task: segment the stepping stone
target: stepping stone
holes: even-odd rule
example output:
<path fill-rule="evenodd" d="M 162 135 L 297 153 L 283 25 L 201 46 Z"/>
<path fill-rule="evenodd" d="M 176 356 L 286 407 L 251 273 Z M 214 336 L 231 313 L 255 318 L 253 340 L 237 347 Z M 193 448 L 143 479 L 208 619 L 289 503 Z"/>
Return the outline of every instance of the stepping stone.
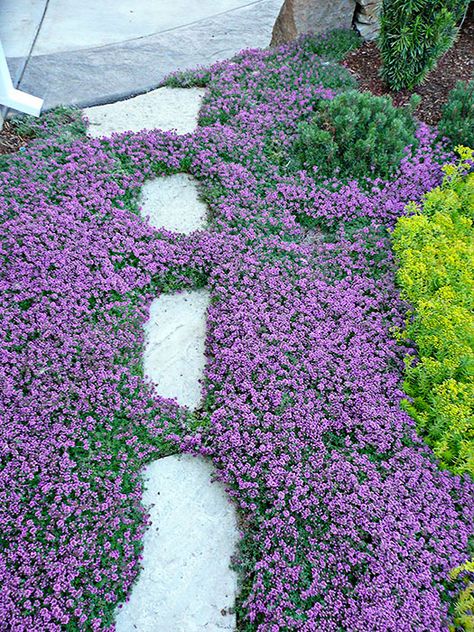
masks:
<path fill-rule="evenodd" d="M 220 484 L 210 482 L 212 465 L 198 456 L 183 455 L 167 457 L 154 462 L 145 469 L 145 492 L 142 503 L 149 508 L 151 523 L 144 536 L 143 568 L 132 590 L 130 601 L 117 611 L 116 632 L 215 632 L 219 630 L 235 630 L 235 615 L 227 613 L 233 607 L 237 588 L 236 574 L 228 568 L 238 540 L 238 533 L 235 512 Z"/>
<path fill-rule="evenodd" d="M 193 408 L 199 407 L 201 399 L 201 389 L 199 381 L 203 374 L 205 363 L 206 312 L 209 304 L 209 293 L 205 290 L 200 290 L 170 295 L 163 295 L 154 300 L 151 305 L 149 319 L 145 325 L 144 371 L 154 384 L 156 392 L 163 397 L 176 399 L 179 404 Z"/>
<path fill-rule="evenodd" d="M 186 174 L 176 174 L 171 176 L 161 177 L 146 182 L 142 189 L 142 205 L 141 216 L 148 217 L 151 225 L 157 228 L 165 228 L 171 231 L 187 234 L 205 227 L 206 223 L 207 206 L 199 199 L 196 181 L 190 176 Z"/>
<path fill-rule="evenodd" d="M 200 105 L 206 90 L 199 88 L 184 89 L 163 87 L 133 98 L 105 105 L 88 108 L 83 111 L 89 122 L 88 135 L 92 137 L 110 136 L 114 132 L 120 133 L 127 131 L 137 132 L 144 129 L 176 130 L 180 134 L 190 133 L 196 128 Z"/>

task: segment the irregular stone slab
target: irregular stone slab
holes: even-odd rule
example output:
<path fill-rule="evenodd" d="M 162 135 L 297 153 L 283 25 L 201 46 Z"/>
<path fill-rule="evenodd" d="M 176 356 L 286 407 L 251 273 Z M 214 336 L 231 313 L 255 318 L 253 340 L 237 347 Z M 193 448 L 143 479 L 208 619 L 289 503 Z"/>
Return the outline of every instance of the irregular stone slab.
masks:
<path fill-rule="evenodd" d="M 378 36 L 380 29 L 380 16 L 382 5 L 382 0 L 357 0 L 357 8 L 354 19 L 354 25 L 364 39 L 369 40 L 374 40 Z"/>
<path fill-rule="evenodd" d="M 148 217 L 151 225 L 157 228 L 165 228 L 169 230 L 187 234 L 205 227 L 207 210 L 206 204 L 199 199 L 196 181 L 187 174 L 176 174 L 171 176 L 162 177 L 146 182 L 142 189 L 142 216 Z"/>
<path fill-rule="evenodd" d="M 114 132 L 123 132 L 128 131 L 137 132 L 144 129 L 176 130 L 180 134 L 191 133 L 196 127 L 199 110 L 205 90 L 200 88 L 180 89 L 163 87 L 133 98 L 105 105 L 85 109 L 84 114 L 89 120 L 88 135 L 94 137 L 109 136 Z"/>
<path fill-rule="evenodd" d="M 146 491 L 143 498 L 144 505 L 150 508 L 151 525 L 144 534 L 143 568 L 136 583 L 132 589 L 130 601 L 117 611 L 116 632 L 197 632 L 235 629 L 235 616 L 227 612 L 234 604 L 237 586 L 235 573 L 229 569 L 230 557 L 234 552 L 238 537 L 235 512 L 220 484 L 210 482 L 212 467 L 206 460 L 186 455 L 167 457 L 153 462 L 145 471 Z"/>
<path fill-rule="evenodd" d="M 274 26 L 272 36 L 271 45 L 279 45 L 292 40 L 302 34 L 310 32 L 319 33 L 338 28 L 350 29 L 355 9 L 355 0 L 285 0 Z"/>
<path fill-rule="evenodd" d="M 199 381 L 203 374 L 205 363 L 206 312 L 209 304 L 209 294 L 206 289 L 169 295 L 162 295 L 152 302 L 150 310 L 150 317 L 145 326 L 144 372 L 154 384 L 157 393 L 163 397 L 176 399 L 179 404 L 193 408 L 198 407 L 201 400 L 201 389 Z"/>

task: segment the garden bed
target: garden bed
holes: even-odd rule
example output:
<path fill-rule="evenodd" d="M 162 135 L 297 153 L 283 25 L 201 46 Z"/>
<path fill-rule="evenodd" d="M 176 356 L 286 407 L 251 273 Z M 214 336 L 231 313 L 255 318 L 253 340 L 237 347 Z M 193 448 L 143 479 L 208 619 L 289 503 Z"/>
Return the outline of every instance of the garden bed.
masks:
<path fill-rule="evenodd" d="M 355 86 L 350 74 L 328 57 L 331 40 L 306 38 L 276 50 L 248 51 L 209 70 L 173 76 L 173 84 L 208 84 L 197 132 L 180 137 L 171 132 L 147 131 L 94 140 L 61 131 L 61 139 L 42 139 L 2 163 L 2 373 L 5 386 L 1 396 L 3 467 L 0 480 L 1 513 L 0 620 L 13 630 L 112 630 L 115 611 L 136 580 L 146 515 L 140 504 L 142 491 L 141 468 L 151 460 L 178 451 L 196 452 L 211 459 L 239 513 L 244 532 L 236 564 L 239 571 L 238 627 L 242 632 L 284 630 L 447 630 L 460 582 L 450 581 L 449 570 L 467 560 L 472 521 L 472 480 L 441 471 L 433 454 L 416 433 L 414 421 L 401 408 L 405 348 L 395 341 L 392 329 L 403 326 L 407 308 L 398 295 L 388 232 L 409 203 L 442 182 L 442 165 L 453 157 L 425 124 L 418 127 L 415 141 L 389 180 L 318 180 L 313 170 L 297 168 L 292 157 L 300 123 L 311 121 L 317 104 Z M 161 293 L 205 286 L 210 291 L 203 409 L 196 415 L 154 394 L 142 371 L 143 327 L 152 299 Z M 211 216 L 210 229 L 185 236 L 152 229 L 137 214 L 138 194 L 146 178 L 185 171 L 198 179 Z"/>
<path fill-rule="evenodd" d="M 352 72 L 357 79 L 361 90 L 367 90 L 376 95 L 390 95 L 396 105 L 400 106 L 408 103 L 412 94 L 415 93 L 421 95 L 421 101 L 416 110 L 417 117 L 422 121 L 431 125 L 435 125 L 440 121 L 442 114 L 442 109 L 448 98 L 449 92 L 454 88 L 457 81 L 470 81 L 474 75 L 474 4 L 471 3 L 457 40 L 454 44 L 437 63 L 435 68 L 430 72 L 425 81 L 413 91 L 403 90 L 396 92 L 391 90 L 382 80 L 379 75 L 381 64 L 380 54 L 375 42 L 366 42 L 355 51 L 349 53 L 342 63 L 347 68 Z"/>

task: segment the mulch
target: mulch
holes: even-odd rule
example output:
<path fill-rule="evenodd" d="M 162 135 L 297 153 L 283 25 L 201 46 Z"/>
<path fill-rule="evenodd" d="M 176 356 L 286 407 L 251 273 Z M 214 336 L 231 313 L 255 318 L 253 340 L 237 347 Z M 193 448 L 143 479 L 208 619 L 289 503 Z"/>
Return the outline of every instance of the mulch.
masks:
<path fill-rule="evenodd" d="M 407 104 L 412 94 L 417 92 L 421 97 L 421 102 L 415 111 L 415 116 L 420 120 L 435 126 L 441 118 L 443 106 L 446 102 L 450 91 L 454 88 L 457 81 L 468 81 L 474 78 L 474 3 L 471 4 L 464 21 L 457 40 L 453 47 L 445 53 L 423 83 L 412 91 L 404 90 L 397 92 L 392 91 L 381 79 L 379 75 L 381 64 L 381 58 L 374 42 L 366 42 L 358 49 L 350 53 L 342 63 L 357 78 L 361 91 L 371 91 L 375 96 L 389 95 L 395 105 L 400 106 Z"/>
<path fill-rule="evenodd" d="M 0 154 L 7 154 L 19 151 L 22 147 L 26 146 L 31 139 L 17 135 L 10 121 L 5 121 L 2 130 L 0 130 Z"/>

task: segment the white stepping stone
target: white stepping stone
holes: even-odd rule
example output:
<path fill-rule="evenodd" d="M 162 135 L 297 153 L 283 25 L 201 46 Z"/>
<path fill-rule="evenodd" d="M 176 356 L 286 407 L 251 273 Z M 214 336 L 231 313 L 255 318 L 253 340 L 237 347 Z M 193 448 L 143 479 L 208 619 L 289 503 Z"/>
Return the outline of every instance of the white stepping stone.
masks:
<path fill-rule="evenodd" d="M 145 325 L 144 373 L 154 382 L 156 392 L 163 397 L 176 399 L 179 404 L 194 408 L 200 405 L 201 397 L 201 389 L 199 381 L 203 374 L 205 363 L 206 312 L 209 304 L 209 294 L 205 289 L 169 295 L 162 295 L 152 302 L 149 319 Z"/>
<path fill-rule="evenodd" d="M 169 230 L 186 234 L 204 228 L 206 222 L 207 206 L 198 198 L 198 191 L 195 180 L 187 174 L 181 173 L 170 176 L 160 177 L 146 182 L 142 189 L 142 216 L 148 217 L 151 225 L 157 228 L 165 228 Z"/>
<path fill-rule="evenodd" d="M 133 98 L 109 104 L 85 109 L 84 113 L 89 120 L 88 135 L 92 137 L 110 136 L 114 132 L 123 132 L 128 131 L 137 132 L 144 129 L 176 130 L 179 134 L 190 133 L 195 129 L 201 102 L 206 90 L 199 88 L 193 88 L 185 89 L 164 87 Z"/>
<path fill-rule="evenodd" d="M 233 607 L 237 588 L 236 574 L 228 568 L 238 540 L 238 533 L 235 512 L 220 484 L 210 482 L 212 467 L 206 460 L 186 455 L 163 458 L 152 463 L 145 471 L 145 492 L 142 503 L 149 508 L 152 524 L 144 534 L 143 568 L 132 591 L 130 601 L 117 611 L 116 632 L 210 632 L 236 629 L 235 615 L 227 613 Z"/>

